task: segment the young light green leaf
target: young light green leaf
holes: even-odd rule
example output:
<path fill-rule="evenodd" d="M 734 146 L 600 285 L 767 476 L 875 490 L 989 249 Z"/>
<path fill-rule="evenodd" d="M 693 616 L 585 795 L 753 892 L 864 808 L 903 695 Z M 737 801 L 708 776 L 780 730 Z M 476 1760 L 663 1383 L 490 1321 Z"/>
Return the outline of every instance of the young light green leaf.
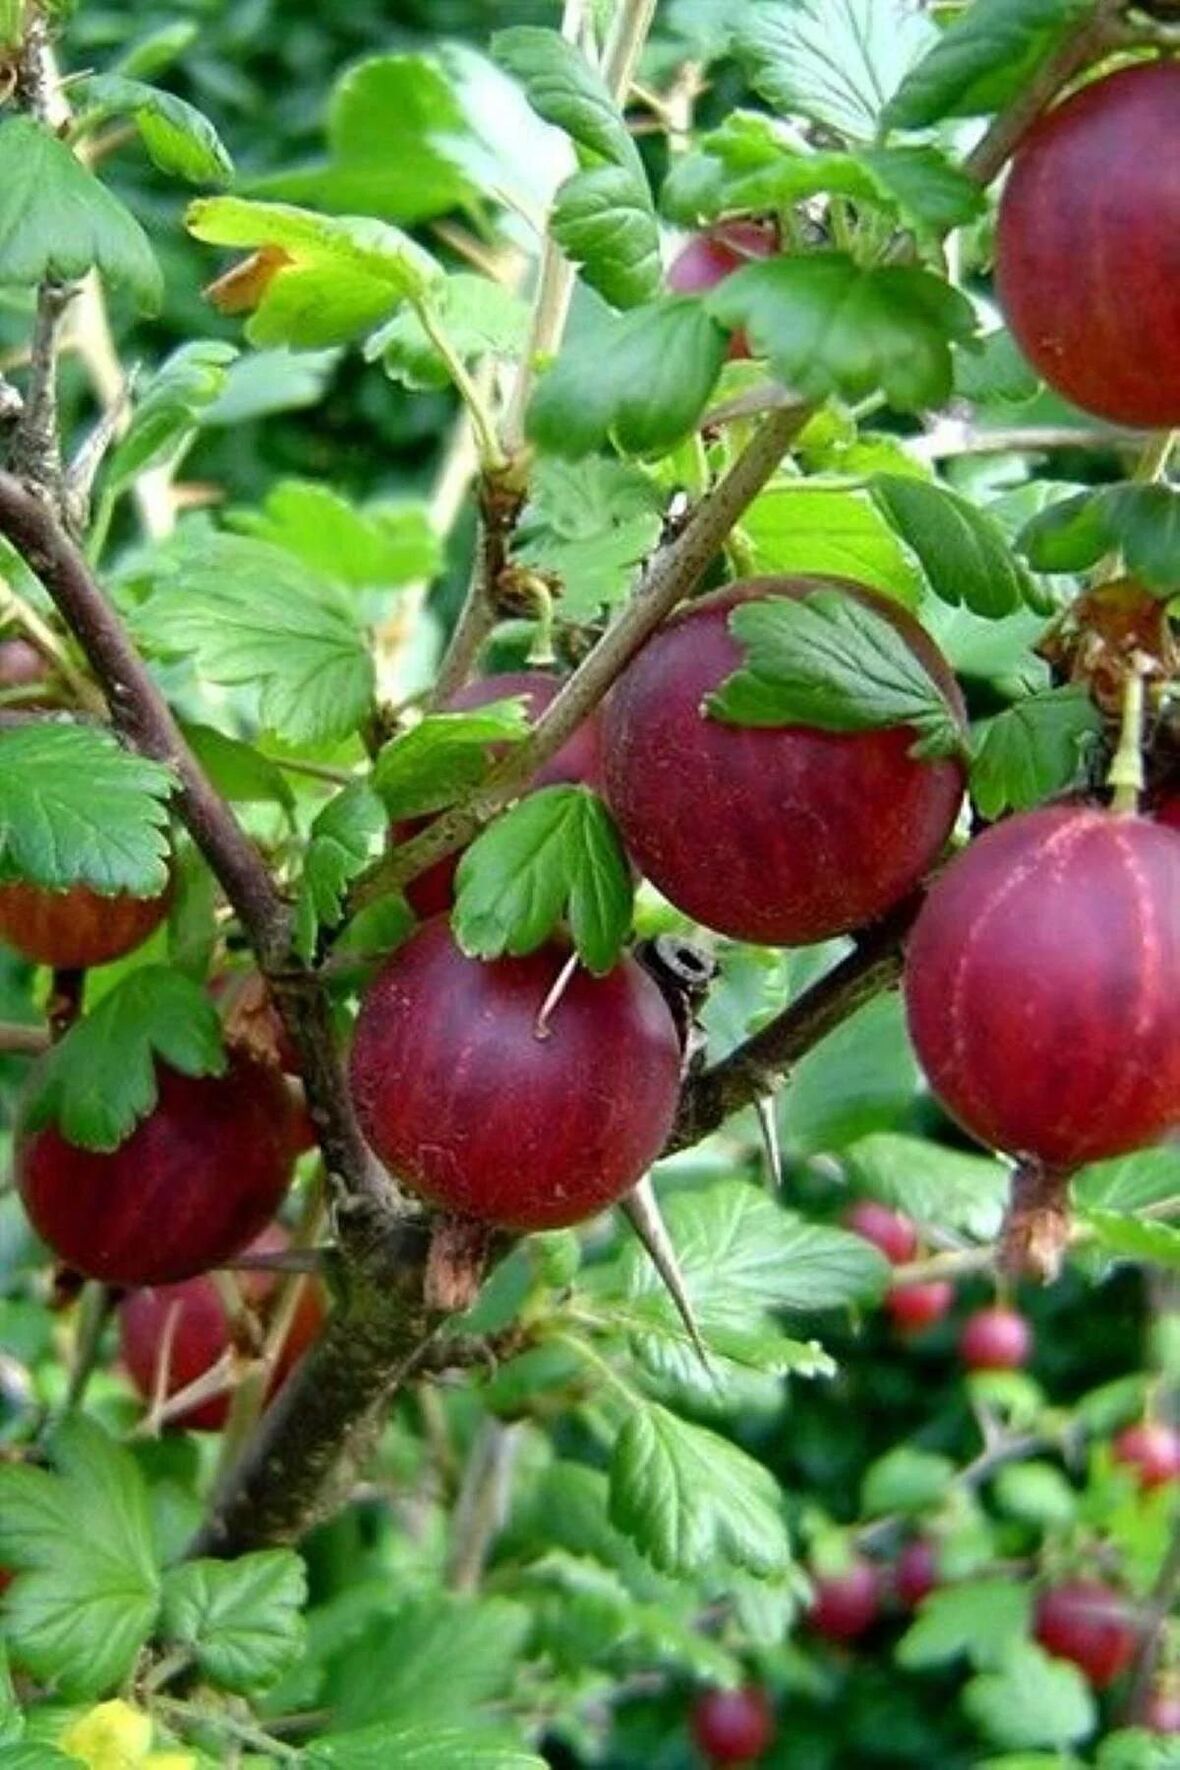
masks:
<path fill-rule="evenodd" d="M 545 1770 L 545 1761 L 523 1748 L 500 1740 L 495 1734 L 456 1727 L 425 1724 L 407 1727 L 399 1722 L 383 1722 L 366 1729 L 324 1737 L 310 1744 L 304 1757 L 309 1770 L 387 1770 L 395 1764 L 402 1770 L 454 1770 L 458 1764 L 466 1770 Z"/>
<path fill-rule="evenodd" d="M 764 1577 L 780 1573 L 792 1560 L 777 1486 L 769 1471 L 725 1438 L 681 1419 L 656 1403 L 636 1407 L 628 1416 L 616 1441 L 610 1465 L 610 1519 L 662 1573 L 688 1579 L 735 1566 Z"/>
<path fill-rule="evenodd" d="M 970 1235 L 982 1241 L 995 1239 L 1010 1189 L 1010 1167 L 998 1159 L 951 1148 L 940 1142 L 892 1131 L 875 1131 L 847 1147 L 843 1157 L 851 1179 L 862 1189 L 920 1223 Z"/>
<path fill-rule="evenodd" d="M 921 576 L 896 534 L 867 494 L 787 480 L 773 485 L 756 500 L 742 520 L 742 531 L 752 550 L 751 568 L 758 573 L 827 575 L 842 576 L 883 591 L 911 609 L 917 605 L 921 590 Z"/>
<path fill-rule="evenodd" d="M 185 723 L 182 728 L 189 744 L 201 765 L 219 792 L 233 803 L 277 803 L 289 812 L 293 809 L 295 801 L 289 782 L 277 764 L 250 745 L 206 725 Z"/>
<path fill-rule="evenodd" d="M 90 75 L 83 84 L 85 110 L 81 121 L 90 131 L 113 116 L 130 116 L 152 161 L 161 171 L 196 184 L 227 184 L 233 175 L 233 162 L 213 125 L 201 110 L 173 94 L 140 81 L 116 74 Z"/>
<path fill-rule="evenodd" d="M 511 745 L 528 735 L 530 725 L 526 701 L 520 695 L 464 712 L 428 714 L 422 721 L 384 746 L 375 762 L 372 782 L 392 819 L 418 817 L 452 804 L 459 795 L 482 779 L 494 762 L 493 745 Z"/>
<path fill-rule="evenodd" d="M 1090 1736 L 1098 1721 L 1093 1693 L 1079 1668 L 1065 1660 L 1053 1658 L 1033 1642 L 1013 1643 L 996 1670 L 980 1673 L 963 1688 L 963 1705 L 970 1718 L 992 1742 L 1007 1749 L 1054 1747 L 1060 1750 Z"/>
<path fill-rule="evenodd" d="M 1066 686 L 1025 697 L 983 724 L 970 775 L 970 793 L 982 816 L 992 822 L 1006 810 L 1027 810 L 1076 786 L 1083 773 L 1087 749 L 1093 747 L 1101 737 L 1103 720 L 1084 687 Z"/>
<path fill-rule="evenodd" d="M 1099 1246 L 1105 1251 L 1118 1257 L 1143 1263 L 1154 1264 L 1173 1271 L 1180 1271 L 1180 1228 L 1173 1224 L 1136 1217 L 1125 1213 L 1102 1209 L 1092 1209 L 1084 1212 L 1083 1223 L 1092 1231 Z"/>
<path fill-rule="evenodd" d="M 567 345 L 538 386 L 529 408 L 527 424 L 531 439 L 556 456 L 578 459 L 613 441 L 626 455 L 663 454 L 692 431 L 712 393 L 728 348 L 728 335 L 694 298 L 670 297 L 596 323 Z"/>
<path fill-rule="evenodd" d="M 166 462 L 176 464 L 195 436 L 203 412 L 220 396 L 225 386 L 229 366 L 239 356 L 235 347 L 218 340 L 192 342 L 178 348 L 159 368 L 136 403 L 130 425 L 112 453 L 106 469 L 105 487 L 112 496 L 121 492 L 140 475 Z"/>
<path fill-rule="evenodd" d="M 93 1010 L 75 1022 L 38 1068 L 36 1086 L 27 1110 L 30 1124 L 56 1123 L 67 1140 L 84 1148 L 106 1151 L 116 1148 L 154 1107 L 157 1099 L 156 1058 L 188 1076 L 222 1074 L 226 1063 L 216 1008 L 203 988 L 177 970 L 162 966 L 142 966 L 123 977 Z"/>
<path fill-rule="evenodd" d="M 430 307 L 454 353 L 468 364 L 490 357 L 515 357 L 525 349 L 530 310 L 521 296 L 486 277 L 459 272 L 437 281 L 430 291 Z M 415 389 L 448 386 L 452 374 L 414 309 L 403 309 L 366 341 L 363 352 L 367 360 L 381 359 L 389 377 Z"/>
<path fill-rule="evenodd" d="M 1032 1599 L 1030 1588 L 1002 1578 L 978 1578 L 966 1583 L 937 1589 L 924 1600 L 921 1613 L 898 1644 L 897 1657 L 900 1665 L 913 1670 L 942 1665 L 966 1655 L 975 1667 L 983 1670 L 1001 1663 L 1012 1644 L 1023 1640 L 1027 1635 Z"/>
<path fill-rule="evenodd" d="M 523 1606 L 502 1598 L 464 1598 L 434 1589 L 405 1601 L 391 1614 L 383 1614 L 338 1657 L 333 1669 L 333 1724 L 340 1733 L 362 1728 L 393 1714 L 401 1727 L 437 1726 L 440 1714 L 456 1727 L 475 1722 L 480 1710 L 490 1701 L 511 1692 L 531 1620 Z"/>
<path fill-rule="evenodd" d="M 296 744 L 321 742 L 355 732 L 372 706 L 375 669 L 354 608 L 333 584 L 314 573 L 285 550 L 253 538 L 201 532 L 160 558 L 152 592 L 136 620 L 146 642 L 170 654 L 194 656 L 202 674 L 215 683 L 258 685 L 260 715 L 268 729 Z"/>
<path fill-rule="evenodd" d="M 1036 600 L 1036 592 L 1027 571 L 1012 553 L 998 523 L 984 511 L 949 489 L 908 476 L 878 473 L 872 480 L 873 497 L 891 524 L 916 555 L 935 594 L 950 605 L 962 605 L 987 618 L 1000 617 Z"/>
<path fill-rule="evenodd" d="M 146 1488 L 133 1458 L 92 1422 L 77 1415 L 57 1430 L 51 1445 L 56 1474 L 27 1464 L 0 1466 L 0 1560 L 18 1573 L 5 1599 L 8 1626 L 20 1643 L 22 1664 L 40 1680 L 53 1684 L 63 1695 L 78 1700 L 111 1692 L 128 1676 L 155 1623 L 159 1592 Z"/>
<path fill-rule="evenodd" d="M 1075 1177 L 1071 1187 L 1075 1204 L 1084 1209 L 1123 1213 L 1134 1212 L 1180 1196 L 1180 1156 L 1174 1146 L 1165 1145 L 1086 1166 Z"/>
<path fill-rule="evenodd" d="M 898 1445 L 871 1464 L 864 1474 L 862 1490 L 862 1508 L 866 1515 L 873 1517 L 895 1513 L 918 1514 L 936 1508 L 948 1494 L 955 1474 L 955 1465 L 949 1457 L 907 1445 Z"/>
<path fill-rule="evenodd" d="M 911 726 L 921 737 L 921 754 L 949 756 L 962 752 L 963 735 L 946 697 L 901 634 L 883 615 L 835 587 L 817 590 L 805 598 L 770 597 L 734 608 L 728 626 L 745 649 L 747 662 L 706 699 L 709 715 L 733 724 L 770 727 L 800 724 L 832 732 Z"/>
<path fill-rule="evenodd" d="M 457 940 L 466 953 L 484 958 L 531 952 L 544 943 L 565 918 L 576 950 L 588 969 L 601 975 L 616 963 L 632 919 L 633 885 L 615 826 L 603 802 L 587 788 L 560 784 L 531 793 L 493 822 L 464 853 L 457 874 L 457 899 L 453 917 Z"/>
<path fill-rule="evenodd" d="M 304 1648 L 303 1606 L 307 1597 L 305 1568 L 301 1559 L 291 1550 L 277 1549 L 249 1554 L 231 1562 L 204 1559 L 182 1563 L 166 1572 L 163 1587 L 160 1632 L 165 1641 L 191 1648 L 202 1672 L 219 1687 L 244 1694 L 266 1688 L 297 1660 Z"/>
<path fill-rule="evenodd" d="M 1046 1530 L 1066 1530 L 1076 1521 L 1080 1497 L 1063 1472 L 1051 1463 L 1035 1461 L 1027 1463 L 1016 1463 L 1000 1469 L 991 1485 L 992 1498 L 999 1509 L 1007 1515 Z"/>
<path fill-rule="evenodd" d="M 1077 23 L 1092 12 L 1093 0 L 977 0 L 957 16 L 920 62 L 911 70 L 885 106 L 883 121 L 889 129 L 915 130 L 931 126 L 946 117 L 983 115 L 1002 108 L 1012 96 L 1024 89 L 1035 71 Z"/>
<path fill-rule="evenodd" d="M 0 125 L 0 284 L 33 287 L 44 280 L 75 281 L 95 267 L 111 285 L 127 289 L 143 312 L 157 312 L 164 292 L 161 271 L 143 229 L 121 202 L 84 167 L 63 141 L 28 116 L 9 115 Z"/>
<path fill-rule="evenodd" d="M 120 890 L 146 896 L 158 894 L 167 882 L 167 798 L 175 783 L 169 769 L 124 750 L 110 734 L 95 727 L 32 724 L 0 731 L 0 875 L 21 877 L 39 885 L 61 890 L 80 882 L 108 895 Z"/>
<path fill-rule="evenodd" d="M 575 464 L 544 456 L 537 463 L 530 489 L 530 499 L 516 532 L 514 558 L 554 574 L 561 580 L 561 612 L 573 620 L 592 618 L 603 605 L 615 605 L 629 590 L 641 561 L 653 550 L 659 538 L 665 494 L 641 469 L 608 457 L 590 456 Z"/>
<path fill-rule="evenodd" d="M 374 857 L 387 832 L 388 816 L 382 803 L 366 782 L 346 787 L 320 811 L 312 823 L 295 908 L 296 949 L 305 962 L 311 961 L 321 926 L 333 926 L 341 916 L 348 887 Z"/>
<path fill-rule="evenodd" d="M 945 404 L 953 383 L 951 344 L 965 344 L 975 336 L 975 312 L 964 296 L 926 270 L 907 266 L 864 266 L 835 251 L 802 256 L 785 255 L 740 269 L 717 285 L 704 302 L 707 309 L 728 332 L 744 327 L 756 354 L 767 356 L 776 375 L 797 394 L 819 400 L 834 392 L 855 401 L 881 390 L 897 410 L 908 411 Z"/>
<path fill-rule="evenodd" d="M 233 510 L 226 519 L 232 528 L 286 550 L 321 577 L 358 589 L 387 589 L 432 579 L 442 565 L 442 547 L 425 505 L 415 502 L 377 504 L 359 508 L 335 489 L 317 482 L 290 479 L 279 482 L 268 494 L 260 511 Z"/>
<path fill-rule="evenodd" d="M 442 274 L 437 261 L 400 230 L 366 217 L 322 215 L 286 204 L 260 202 L 229 196 L 197 200 L 188 210 L 185 224 L 195 237 L 207 243 L 249 249 L 271 248 L 280 255 L 261 289 L 258 304 L 246 327 L 246 337 L 256 345 L 286 344 L 307 349 L 342 343 L 374 330 L 406 300 L 421 301 L 431 281 Z"/>
<path fill-rule="evenodd" d="M 1121 552 L 1128 572 L 1160 595 L 1173 593 L 1180 584 L 1180 491 L 1166 485 L 1129 483 L 1105 487 L 1054 503 L 1030 520 L 1017 542 L 1036 569 L 1048 572 L 1077 572 L 1095 564 L 1109 551 Z"/>
<path fill-rule="evenodd" d="M 809 117 L 845 137 L 870 141 L 876 136 L 881 110 L 907 71 L 938 37 L 931 20 L 898 0 L 758 0 L 748 0 L 734 15 L 733 49 L 749 66 L 751 82 L 773 106 L 784 113 Z"/>

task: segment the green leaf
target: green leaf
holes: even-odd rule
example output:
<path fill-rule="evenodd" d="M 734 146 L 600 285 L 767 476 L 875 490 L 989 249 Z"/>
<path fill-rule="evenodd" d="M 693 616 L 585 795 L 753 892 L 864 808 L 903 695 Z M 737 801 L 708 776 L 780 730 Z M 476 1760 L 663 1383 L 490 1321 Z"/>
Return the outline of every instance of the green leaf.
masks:
<path fill-rule="evenodd" d="M 58 1429 L 51 1444 L 56 1473 L 26 1465 L 0 1466 L 0 1561 L 19 1572 L 4 1599 L 7 1629 L 20 1644 L 21 1663 L 40 1680 L 53 1683 L 66 1698 L 96 1697 L 116 1688 L 128 1676 L 155 1623 L 159 1591 L 145 1484 L 132 1458 L 92 1422 L 77 1415 Z"/>
<path fill-rule="evenodd" d="M 1075 1176 L 1072 1189 L 1075 1204 L 1084 1209 L 1130 1212 L 1180 1197 L 1180 1156 L 1174 1146 L 1165 1145 L 1140 1151 L 1130 1155 L 1086 1166 Z"/>
<path fill-rule="evenodd" d="M 913 609 L 921 590 L 921 577 L 893 530 L 866 494 L 819 487 L 811 483 L 788 481 L 772 486 L 755 501 L 742 520 L 742 531 L 752 550 L 751 567 L 756 573 L 829 575 L 842 576 L 880 590 Z"/>
<path fill-rule="evenodd" d="M 520 1747 L 499 1741 L 495 1735 L 447 1726 L 428 1725 L 405 1727 L 399 1721 L 313 1741 L 304 1755 L 309 1770 L 388 1770 L 395 1765 L 401 1770 L 455 1770 L 459 1764 L 466 1770 L 545 1770 L 545 1761 Z"/>
<path fill-rule="evenodd" d="M 926 1139 L 891 1131 L 877 1131 L 852 1143 L 843 1154 L 847 1169 L 858 1190 L 866 1191 L 918 1222 L 970 1235 L 982 1241 L 992 1240 L 998 1232 L 1010 1185 L 1010 1165 L 991 1157 L 963 1151 Z"/>
<path fill-rule="evenodd" d="M 315 352 L 293 352 L 283 347 L 242 355 L 230 369 L 223 394 L 203 414 L 203 427 L 231 429 L 260 417 L 315 405 L 323 398 L 327 381 L 338 360 L 340 352 L 332 349 Z"/>
<path fill-rule="evenodd" d="M 150 159 L 163 172 L 197 184 L 226 184 L 233 177 L 233 163 L 213 124 L 200 110 L 179 97 L 138 80 L 115 74 L 89 76 L 82 85 L 86 108 L 81 120 L 90 131 L 113 116 L 128 116 L 135 123 Z"/>
<path fill-rule="evenodd" d="M 578 459 L 613 441 L 624 454 L 664 454 L 693 430 L 711 395 L 726 354 L 729 333 L 711 319 L 701 303 L 693 297 L 669 297 L 623 314 L 599 320 L 566 346 L 533 395 L 527 418 L 528 433 L 540 447 L 558 456 Z"/>
<path fill-rule="evenodd" d="M 316 744 L 353 733 L 369 713 L 374 693 L 374 667 L 354 607 L 338 590 L 282 549 L 252 538 L 201 532 L 160 557 L 151 596 L 136 616 L 138 629 L 149 643 L 171 654 L 194 656 L 200 673 L 214 683 L 258 685 L 260 715 L 267 729 L 294 743 Z"/>
<path fill-rule="evenodd" d="M 288 344 L 309 349 L 345 342 L 376 328 L 406 300 L 420 301 L 441 270 L 435 260 L 403 232 L 366 217 L 329 217 L 285 204 L 255 202 L 234 196 L 196 200 L 186 214 L 186 227 L 196 238 L 210 244 L 256 249 L 268 247 L 284 252 L 292 262 L 281 264 L 269 279 L 245 331 L 254 345 Z"/>
<path fill-rule="evenodd" d="M 1078 1511 L 1078 1495 L 1060 1470 L 1050 1463 L 1035 1461 L 1010 1465 L 999 1470 L 991 1483 L 991 1493 L 996 1505 L 1006 1514 L 1043 1529 L 1067 1530 L 1074 1522 Z"/>
<path fill-rule="evenodd" d="M 970 793 L 983 818 L 993 821 L 1006 810 L 1027 810 L 1074 787 L 1082 776 L 1087 749 L 1097 743 L 1102 733 L 1102 718 L 1084 687 L 1066 686 L 1026 697 L 984 723 L 971 768 Z"/>
<path fill-rule="evenodd" d="M 130 426 L 113 451 L 106 469 L 105 484 L 110 495 L 118 494 L 140 475 L 165 463 L 176 464 L 196 435 L 203 412 L 223 393 L 229 365 L 239 356 L 235 347 L 222 341 L 196 341 L 179 347 L 155 373 L 135 406 Z"/>
<path fill-rule="evenodd" d="M 751 83 L 778 110 L 811 118 L 845 137 L 873 140 L 882 109 L 907 70 L 937 37 L 932 23 L 900 0 L 773 0 L 748 1 L 734 13 L 733 49 L 749 66 Z"/>
<path fill-rule="evenodd" d="M 919 1087 L 919 1068 L 909 1043 L 900 998 L 894 993 L 884 993 L 858 1010 L 805 1055 L 795 1067 L 781 1092 L 778 1117 L 784 1144 L 803 1155 L 837 1151 L 874 1131 L 896 1128 L 911 1108 Z"/>
<path fill-rule="evenodd" d="M 466 850 L 459 865 L 453 922 L 458 942 L 466 953 L 484 958 L 531 952 L 544 943 L 565 918 L 578 954 L 589 969 L 598 974 L 608 972 L 617 961 L 632 919 L 633 883 L 615 826 L 603 802 L 586 787 L 558 784 L 529 794 L 510 810 L 500 815 Z"/>
<path fill-rule="evenodd" d="M 192 1649 L 199 1669 L 213 1682 L 226 1690 L 247 1693 L 266 1688 L 297 1660 L 304 1648 L 303 1606 L 306 1600 L 306 1574 L 302 1560 L 291 1550 L 277 1549 L 248 1554 L 230 1562 L 207 1559 L 186 1562 L 169 1570 L 164 1581 L 160 1631 L 164 1639 Z"/>
<path fill-rule="evenodd" d="M 892 1513 L 917 1514 L 936 1508 L 948 1495 L 956 1472 L 954 1462 L 946 1456 L 900 1444 L 869 1465 L 863 1480 L 862 1507 L 868 1516 L 881 1516 Z"/>
<path fill-rule="evenodd" d="M 1127 571 L 1149 589 L 1164 594 L 1174 592 L 1180 584 L 1180 491 L 1166 485 L 1126 483 L 1102 488 L 1057 502 L 1033 517 L 1020 534 L 1018 544 L 1036 569 L 1047 572 L 1078 572 L 1096 564 L 1108 551 L 1122 552 Z"/>
<path fill-rule="evenodd" d="M 944 487 L 906 476 L 878 473 L 872 481 L 873 494 L 880 508 L 919 560 L 933 593 L 951 605 L 963 604 L 976 613 L 991 619 L 1008 614 L 1037 597 L 1028 573 L 1012 553 L 997 521 L 972 503 Z"/>
<path fill-rule="evenodd" d="M 974 338 L 976 317 L 968 300 L 932 273 L 912 266 L 862 266 L 843 253 L 826 251 L 804 256 L 783 256 L 744 267 L 720 282 L 703 304 L 728 333 L 744 327 L 757 355 L 766 355 L 775 374 L 795 392 L 809 399 L 821 399 L 834 392 L 854 402 L 881 390 L 896 410 L 909 411 L 945 404 L 953 383 L 951 345 Z"/>
<path fill-rule="evenodd" d="M 571 620 L 592 619 L 603 605 L 612 606 L 628 594 L 639 566 L 658 543 L 665 494 L 641 469 L 609 457 L 590 456 L 575 464 L 552 457 L 539 458 L 531 483 L 529 500 L 515 534 L 514 559 L 556 575 L 561 581 L 560 613 Z"/>
<path fill-rule="evenodd" d="M 186 1076 L 222 1074 L 226 1063 L 216 1008 L 201 986 L 174 969 L 154 965 L 141 967 L 122 977 L 92 1010 L 77 1021 L 47 1055 L 37 1073 L 36 1089 L 29 1106 L 29 1121 L 36 1126 L 54 1120 L 67 1140 L 87 1149 L 110 1151 L 118 1146 L 154 1107 L 157 1099 L 155 1057 Z"/>
<path fill-rule="evenodd" d="M 457 272 L 433 284 L 430 294 L 430 309 L 455 354 L 469 365 L 488 357 L 513 358 L 522 354 L 527 340 L 530 310 L 521 296 L 486 277 Z M 388 375 L 412 388 L 442 387 L 450 384 L 451 372 L 415 310 L 403 309 L 366 341 L 363 352 L 367 360 L 381 359 Z"/>
<path fill-rule="evenodd" d="M 100 183 L 56 136 L 26 115 L 13 115 L 0 122 L 0 285 L 34 286 L 44 280 L 76 281 L 95 267 L 110 284 L 128 290 L 142 311 L 154 314 L 163 299 L 163 278 L 146 234 L 124 205 Z"/>
<path fill-rule="evenodd" d="M 979 348 L 973 351 L 957 351 L 955 355 L 955 392 L 976 405 L 1024 405 L 1035 398 L 1041 386 L 1038 376 L 1021 353 L 1011 333 L 1002 327 L 984 335 Z"/>
<path fill-rule="evenodd" d="M 379 1619 L 336 1660 L 333 1669 L 333 1725 L 343 1733 L 393 1716 L 398 1727 L 437 1726 L 440 1714 L 457 1727 L 495 1698 L 509 1693 L 520 1672 L 522 1651 L 529 1627 L 529 1615 L 522 1605 L 500 1598 L 461 1598 L 435 1590 L 418 1595 Z"/>
<path fill-rule="evenodd" d="M 484 778 L 496 757 L 490 746 L 512 744 L 528 736 L 530 725 L 526 701 L 519 695 L 465 712 L 433 713 L 383 747 L 374 764 L 372 783 L 392 819 L 405 819 L 440 810 Z"/>
<path fill-rule="evenodd" d="M 976 0 L 967 10 L 957 16 L 929 52 L 905 78 L 885 108 L 883 120 L 888 128 L 912 130 L 931 126 L 944 118 L 983 115 L 999 109 L 1027 86 L 1034 72 L 1070 31 L 1093 11 L 1093 0 Z"/>
<path fill-rule="evenodd" d="M 420 54 L 370 56 L 350 66 L 333 88 L 327 120 L 328 158 L 265 178 L 256 186 L 274 195 L 344 213 L 371 215 L 410 226 L 458 207 L 470 207 L 479 194 L 465 165 L 471 144 L 470 125 L 457 92 L 438 62 Z"/>
<path fill-rule="evenodd" d="M 202 768 L 219 792 L 233 803 L 279 803 L 287 812 L 294 808 L 294 795 L 282 770 L 270 759 L 242 740 L 230 737 L 210 726 L 185 723 L 182 728 L 186 738 Z"/>
<path fill-rule="evenodd" d="M 336 490 L 318 482 L 290 479 L 279 482 L 268 494 L 260 511 L 231 511 L 228 521 L 233 528 L 288 551 L 319 576 L 358 589 L 387 589 L 431 580 L 442 566 L 442 547 L 424 504 L 415 502 L 376 504 L 360 509 Z"/>
<path fill-rule="evenodd" d="M 779 1491 L 770 1472 L 726 1439 L 679 1418 L 658 1404 L 648 1403 L 630 1412 L 616 1441 L 610 1464 L 610 1518 L 616 1527 L 631 1537 L 644 1555 L 663 1573 L 692 1579 L 732 1564 L 766 1578 L 782 1571 L 791 1560 Z"/>
<path fill-rule="evenodd" d="M 942 1665 L 966 1655 L 975 1667 L 985 1669 L 1002 1663 L 1010 1647 L 1027 1636 L 1032 1600 L 1031 1588 L 1000 1578 L 977 1578 L 967 1583 L 935 1589 L 924 1601 L 920 1614 L 898 1644 L 897 1657 L 900 1664 L 911 1671 Z"/>
<path fill-rule="evenodd" d="M 978 1674 L 963 1690 L 963 1705 L 969 1717 L 991 1741 L 1006 1748 L 1063 1747 L 1089 1737 L 1098 1722 L 1094 1695 L 1080 1670 L 1070 1662 L 1053 1658 L 1032 1642 L 1011 1645 L 998 1670 Z"/>
<path fill-rule="evenodd" d="M 388 817 L 382 802 L 367 784 L 359 782 L 342 790 L 318 813 L 311 826 L 296 902 L 296 949 L 305 962 L 311 962 L 320 927 L 336 925 L 342 915 L 348 886 L 370 863 L 387 832 Z"/>
<path fill-rule="evenodd" d="M 1091 1230 L 1100 1248 L 1111 1254 L 1138 1262 L 1155 1264 L 1170 1270 L 1180 1270 L 1180 1228 L 1173 1224 L 1148 1220 L 1108 1210 L 1092 1209 L 1082 1213 L 1082 1223 Z"/>
<path fill-rule="evenodd" d="M 559 188 L 550 222 L 551 230 L 567 256 L 581 267 L 583 278 L 615 307 L 632 307 L 656 295 L 662 283 L 658 229 L 646 175 L 637 147 L 600 74 L 573 45 L 554 30 L 522 26 L 498 33 L 492 42 L 495 58 L 523 83 L 532 108 L 546 121 L 564 130 L 579 149 L 583 166 Z"/>
<path fill-rule="evenodd" d="M 740 605 L 729 615 L 729 628 L 746 650 L 746 663 L 706 699 L 708 714 L 730 723 L 763 727 L 799 724 L 829 731 L 850 731 L 910 726 L 921 736 L 920 754 L 949 756 L 962 752 L 963 735 L 945 696 L 901 634 L 884 616 L 837 588 L 820 588 L 801 599 L 773 597 Z"/>
<path fill-rule="evenodd" d="M 94 727 L 32 724 L 0 731 L 0 875 L 26 879 L 37 885 L 60 889 L 82 882 L 107 895 L 121 890 L 144 896 L 157 895 L 167 883 L 167 798 L 175 783 L 169 769 L 124 750 L 109 733 Z"/>

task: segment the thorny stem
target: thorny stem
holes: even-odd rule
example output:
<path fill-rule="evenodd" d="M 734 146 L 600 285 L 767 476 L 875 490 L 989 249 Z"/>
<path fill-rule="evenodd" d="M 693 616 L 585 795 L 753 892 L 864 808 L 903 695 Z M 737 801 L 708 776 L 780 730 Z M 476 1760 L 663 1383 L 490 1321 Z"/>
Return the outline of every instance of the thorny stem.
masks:
<path fill-rule="evenodd" d="M 520 1424 L 507 1424 L 490 1415 L 484 1422 L 470 1452 L 454 1513 L 452 1549 L 447 1571 L 447 1585 L 456 1592 L 472 1593 L 478 1590 L 490 1550 L 505 1517 L 510 1483 L 520 1439 Z"/>

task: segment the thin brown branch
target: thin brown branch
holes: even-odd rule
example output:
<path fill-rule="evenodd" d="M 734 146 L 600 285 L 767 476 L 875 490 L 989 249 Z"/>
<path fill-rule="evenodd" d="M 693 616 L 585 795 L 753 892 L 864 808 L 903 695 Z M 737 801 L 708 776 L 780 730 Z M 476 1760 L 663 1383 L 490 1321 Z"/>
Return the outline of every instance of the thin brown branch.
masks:
<path fill-rule="evenodd" d="M 429 709 L 441 708 L 475 670 L 480 651 L 497 621 L 497 588 L 508 563 L 511 540 L 525 500 L 522 476 L 510 470 L 502 474 L 483 473 L 478 483 L 479 537 L 465 600 L 441 663 L 428 704 Z"/>
<path fill-rule="evenodd" d="M 0 1055 L 12 1054 L 33 1056 L 41 1054 L 49 1048 L 50 1038 L 48 1029 L 43 1026 L 4 1022 L 0 1022 Z"/>

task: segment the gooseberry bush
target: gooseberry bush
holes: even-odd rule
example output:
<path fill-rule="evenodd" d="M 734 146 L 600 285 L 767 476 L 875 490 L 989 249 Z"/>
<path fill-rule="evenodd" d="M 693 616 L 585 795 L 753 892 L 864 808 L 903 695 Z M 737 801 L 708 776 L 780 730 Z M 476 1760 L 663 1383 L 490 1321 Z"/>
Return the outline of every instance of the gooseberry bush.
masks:
<path fill-rule="evenodd" d="M 1153 1770 L 1180 1763 L 1180 726 L 1173 444 L 1180 425 L 1180 8 L 1125 0 L 586 0 L 286 9 L 275 0 L 0 0 L 0 1494 L 0 1766 L 653 1770 L 714 1766 Z"/>

